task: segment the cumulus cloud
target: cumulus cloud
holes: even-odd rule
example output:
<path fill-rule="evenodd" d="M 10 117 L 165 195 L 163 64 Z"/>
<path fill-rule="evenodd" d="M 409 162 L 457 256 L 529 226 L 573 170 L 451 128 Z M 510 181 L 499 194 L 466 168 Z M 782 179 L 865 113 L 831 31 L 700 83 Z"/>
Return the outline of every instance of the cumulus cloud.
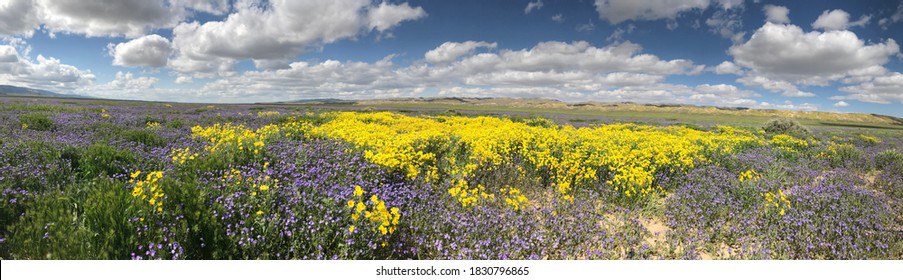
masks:
<path fill-rule="evenodd" d="M 264 3 L 246 2 L 235 3 L 234 11 L 224 21 L 210 21 L 202 24 L 195 22 L 178 24 L 173 30 L 173 45 L 178 54 L 172 62 L 173 68 L 180 72 L 216 72 L 229 71 L 236 61 L 245 59 L 279 61 L 288 61 L 308 48 L 323 44 L 331 43 L 341 39 L 352 38 L 369 30 L 386 31 L 405 21 L 421 18 L 427 15 L 420 7 L 412 8 L 407 3 L 398 5 L 383 2 L 376 6 L 367 0 L 323 0 L 301 1 L 275 0 Z"/>
<path fill-rule="evenodd" d="M 193 83 L 193 78 L 188 76 L 179 76 L 175 79 L 175 83 L 178 84 L 188 84 Z"/>
<path fill-rule="evenodd" d="M 527 14 L 534 10 L 538 10 L 542 8 L 543 7 L 543 3 L 542 0 L 535 0 L 537 1 L 532 1 L 528 3 L 524 10 L 524 13 Z"/>
<path fill-rule="evenodd" d="M 153 29 L 174 27 L 184 15 L 184 11 L 177 9 L 163 1 L 129 0 L 101 1 L 57 0 L 37 0 L 43 15 L 42 22 L 45 28 L 51 32 L 83 34 L 89 37 L 112 36 L 124 35 L 128 37 L 138 37 Z"/>
<path fill-rule="evenodd" d="M 849 22 L 850 14 L 839 9 L 829 11 L 827 10 L 822 13 L 812 25 L 813 28 L 827 30 L 845 30 L 851 26 L 865 26 L 872 16 L 864 15 L 858 20 L 854 22 Z"/>
<path fill-rule="evenodd" d="M 736 81 L 748 86 L 755 86 L 763 88 L 770 91 L 780 93 L 784 96 L 793 97 L 812 97 L 816 95 L 810 92 L 806 92 L 798 89 L 795 85 L 787 81 L 771 79 L 763 76 L 753 75 L 749 76 L 744 76 Z"/>
<path fill-rule="evenodd" d="M 559 23 L 565 22 L 564 21 L 564 17 L 563 15 L 559 13 L 551 17 L 552 21 Z"/>
<path fill-rule="evenodd" d="M 32 37 L 34 29 L 39 26 L 40 20 L 34 0 L 7 0 L 0 4 L 0 31 L 0 35 L 12 35 L 21 34 L 27 37 Z"/>
<path fill-rule="evenodd" d="M 898 72 L 894 72 L 881 76 L 877 77 L 870 81 L 855 85 L 841 87 L 840 90 L 844 92 L 850 93 L 850 95 L 834 99 L 842 99 L 857 100 L 865 102 L 887 104 L 895 102 L 903 104 L 903 74 Z"/>
<path fill-rule="evenodd" d="M 854 71 L 885 64 L 891 56 L 899 53 L 899 47 L 893 39 L 888 39 L 884 42 L 867 44 L 850 31 L 805 32 L 797 26 L 768 23 L 758 29 L 747 42 L 731 47 L 728 51 L 734 58 L 736 64 L 752 69 L 755 73 L 769 78 L 814 85 L 823 85 L 828 82 L 842 78 Z"/>
<path fill-rule="evenodd" d="M 293 62 L 286 69 L 251 71 L 222 78 L 206 85 L 199 92 L 212 95 L 222 94 L 231 100 L 285 100 L 322 97 L 334 97 L 354 99 L 416 96 L 425 92 L 463 96 L 547 97 L 568 100 L 586 100 L 602 98 L 613 101 L 646 98 L 651 102 L 680 99 L 684 102 L 695 102 L 689 97 L 697 91 L 690 87 L 660 84 L 670 75 L 692 75 L 700 72 L 703 67 L 688 60 L 663 60 L 653 55 L 642 53 L 639 45 L 628 42 L 598 47 L 582 41 L 567 42 L 541 42 L 531 48 L 518 50 L 505 49 L 497 50 L 495 44 L 484 42 L 447 42 L 424 54 L 425 60 L 403 67 L 393 64 L 390 56 L 373 63 L 329 60 L 321 62 Z M 735 99 L 725 92 L 710 92 L 706 94 L 723 96 L 718 102 L 729 102 Z M 715 103 L 718 98 L 704 99 Z M 669 99 L 661 99 L 665 95 L 674 97 Z"/>
<path fill-rule="evenodd" d="M 85 70 L 81 70 L 74 66 L 61 63 L 58 59 L 51 57 L 47 58 L 39 54 L 34 61 L 22 55 L 14 46 L 8 45 L 0 45 L 0 84 L 6 84 L 55 91 L 63 93 L 69 93 L 76 89 L 93 84 L 95 77 L 90 71 Z"/>
<path fill-rule="evenodd" d="M 629 20 L 644 20 L 675 19 L 680 13 L 696 9 L 707 9 L 711 3 L 711 0 L 668 0 L 664 1 L 654 0 L 595 0 L 596 9 L 601 19 L 608 20 L 611 24 L 615 24 Z M 738 1 L 720 1 L 724 6 L 724 2 L 730 4 Z"/>
<path fill-rule="evenodd" d="M 789 14 L 789 9 L 783 6 L 779 6 L 773 5 L 768 4 L 763 7 L 763 11 L 765 12 L 766 16 L 766 21 L 768 22 L 775 23 L 779 24 L 790 23 Z"/>
<path fill-rule="evenodd" d="M 113 65 L 135 67 L 135 66 L 154 67 L 162 67 L 167 65 L 168 58 L 172 50 L 169 40 L 156 34 L 152 34 L 131 40 L 127 42 L 114 45 L 109 43 L 108 48 L 110 55 L 114 57 Z"/>
<path fill-rule="evenodd" d="M 833 104 L 834 107 L 846 107 L 850 105 L 847 102 L 843 101 L 839 101 Z"/>
<path fill-rule="evenodd" d="M 444 43 L 438 47 L 427 52 L 424 56 L 427 62 L 434 63 L 445 63 L 457 60 L 460 56 L 471 53 L 478 48 L 487 48 L 492 49 L 497 47 L 496 43 L 469 41 L 464 42 L 448 42 Z"/>
<path fill-rule="evenodd" d="M 716 66 L 711 68 L 710 70 L 715 73 L 720 75 L 729 74 L 739 75 L 743 74 L 742 68 L 735 64 L 731 62 L 727 61 L 723 61 L 723 62 Z"/>
<path fill-rule="evenodd" d="M 198 11 L 209 13 L 215 15 L 222 15 L 229 11 L 229 0 L 169 0 L 173 6 L 186 8 Z"/>

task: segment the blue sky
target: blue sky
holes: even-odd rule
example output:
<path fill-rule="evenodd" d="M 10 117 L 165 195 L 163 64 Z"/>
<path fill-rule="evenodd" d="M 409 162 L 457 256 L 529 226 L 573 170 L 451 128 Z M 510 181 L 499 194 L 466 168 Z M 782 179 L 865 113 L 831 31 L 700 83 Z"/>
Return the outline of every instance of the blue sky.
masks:
<path fill-rule="evenodd" d="M 194 102 L 248 102 L 327 98 L 359 99 L 430 96 L 539 97 L 570 101 L 668 103 L 887 114 L 903 117 L 903 58 L 899 44 L 903 43 L 903 1 L 595 0 L 574 1 L 528 0 L 386 1 L 354 0 L 261 1 L 249 0 L 160 0 L 88 1 L 10 0 L 0 4 L 0 83 L 108 98 Z"/>

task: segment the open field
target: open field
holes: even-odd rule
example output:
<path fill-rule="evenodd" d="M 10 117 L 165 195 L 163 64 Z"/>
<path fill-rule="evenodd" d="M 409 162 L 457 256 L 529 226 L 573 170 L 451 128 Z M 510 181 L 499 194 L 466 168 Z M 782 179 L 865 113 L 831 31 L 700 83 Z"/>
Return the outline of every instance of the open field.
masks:
<path fill-rule="evenodd" d="M 898 118 L 872 115 L 717 109 L 704 107 L 588 104 L 579 106 L 545 100 L 477 99 L 366 101 L 347 103 L 254 104 L 190 104 L 74 99 L 4 97 L 0 99 L 0 255 L 3 259 L 823 259 L 902 259 L 903 255 L 903 129 Z M 797 119 L 802 126 L 792 122 L 765 124 L 776 117 Z"/>

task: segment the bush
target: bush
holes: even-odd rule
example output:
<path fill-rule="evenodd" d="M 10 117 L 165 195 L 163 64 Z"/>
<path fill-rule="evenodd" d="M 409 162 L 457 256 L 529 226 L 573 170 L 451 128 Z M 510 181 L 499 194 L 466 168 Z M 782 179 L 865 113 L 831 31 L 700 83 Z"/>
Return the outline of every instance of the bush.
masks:
<path fill-rule="evenodd" d="M 810 134 L 811 132 L 809 129 L 803 126 L 798 122 L 794 120 L 786 118 L 778 118 L 770 120 L 764 125 L 763 130 L 769 133 L 778 134 L 788 134 L 797 136 L 801 136 Z"/>
<path fill-rule="evenodd" d="M 891 150 L 886 150 L 877 154 L 875 158 L 875 162 L 877 167 L 881 169 L 886 171 L 890 171 L 903 172 L 903 156 L 900 152 L 895 149 L 889 149 Z"/>
<path fill-rule="evenodd" d="M 49 131 L 53 130 L 54 126 L 54 122 L 50 119 L 48 115 L 41 113 L 26 113 L 28 114 L 23 114 L 18 117 L 21 123 L 23 128 L 25 128 L 37 131 Z"/>
<path fill-rule="evenodd" d="M 852 167 L 861 165 L 862 152 L 857 148 L 851 144 L 830 144 L 821 155 L 828 160 L 830 166 L 835 168 L 842 167 Z"/>
<path fill-rule="evenodd" d="M 118 149 L 102 143 L 97 143 L 87 148 L 81 158 L 79 164 L 80 170 L 85 177 L 93 177 L 103 175 L 113 177 L 123 176 L 127 175 L 129 165 L 132 165 L 135 161 L 135 157 L 130 151 Z"/>
<path fill-rule="evenodd" d="M 153 147 L 162 147 L 166 145 L 166 141 L 160 137 L 152 131 L 144 130 L 130 130 L 123 133 L 123 138 L 129 141 L 140 143 L 146 146 Z"/>
<path fill-rule="evenodd" d="M 129 205 L 131 200 L 129 192 L 114 181 L 103 179 L 96 179 L 90 182 L 71 185 L 66 190 L 50 192 L 37 197 L 35 202 L 15 224 L 10 227 L 9 236 L 9 245 L 13 257 L 20 259 L 127 259 L 132 250 L 134 227 L 129 224 L 129 217 L 136 215 Z"/>

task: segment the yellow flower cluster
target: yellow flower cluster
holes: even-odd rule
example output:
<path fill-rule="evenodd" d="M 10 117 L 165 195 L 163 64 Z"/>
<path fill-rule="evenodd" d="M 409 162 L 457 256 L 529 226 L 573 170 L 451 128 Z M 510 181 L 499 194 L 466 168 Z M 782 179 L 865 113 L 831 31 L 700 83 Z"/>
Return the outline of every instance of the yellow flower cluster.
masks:
<path fill-rule="evenodd" d="M 882 141 L 878 138 L 877 137 L 864 134 L 860 134 L 859 133 L 858 138 L 868 144 L 873 145 L 880 144 L 881 142 Z"/>
<path fill-rule="evenodd" d="M 354 223 L 348 229 L 350 233 L 355 233 L 355 224 L 360 225 L 368 225 L 373 231 L 383 235 L 391 234 L 395 232 L 401 216 L 398 208 L 394 207 L 387 209 L 384 201 L 379 199 L 377 195 L 372 195 L 366 204 L 363 200 L 364 190 L 359 186 L 355 186 L 352 199 L 348 201 L 346 206 L 351 210 L 351 218 Z"/>
<path fill-rule="evenodd" d="M 780 134 L 774 136 L 771 140 L 771 144 L 778 148 L 780 150 L 788 152 L 797 152 L 807 148 L 809 144 L 806 140 L 798 139 L 792 136 L 784 134 Z"/>
<path fill-rule="evenodd" d="M 278 116 L 280 116 L 280 112 L 276 111 L 261 111 L 257 113 L 257 116 L 260 118 Z"/>
<path fill-rule="evenodd" d="M 478 183 L 476 187 L 468 187 L 467 181 L 463 179 L 455 180 L 453 187 L 449 188 L 448 193 L 458 201 L 465 208 L 478 205 L 482 201 L 491 201 L 495 199 L 495 195 L 487 192 L 485 187 Z"/>
<path fill-rule="evenodd" d="M 192 153 L 189 146 L 183 149 L 179 148 L 175 148 L 171 151 L 170 156 L 173 162 L 180 165 L 192 160 L 196 159 L 198 157 L 198 153 Z"/>
<path fill-rule="evenodd" d="M 372 162 L 404 173 L 411 178 L 422 177 L 428 181 L 442 178 L 465 179 L 478 168 L 486 168 L 501 163 L 515 155 L 521 155 L 532 168 L 548 170 L 563 197 L 569 199 L 569 191 L 574 186 L 595 182 L 602 176 L 612 176 L 605 182 L 629 197 L 653 194 L 661 189 L 653 184 L 653 174 L 659 170 L 682 170 L 693 167 L 696 161 L 705 161 L 708 155 L 733 152 L 740 145 L 762 145 L 761 139 L 752 133 L 725 126 L 716 127 L 716 131 L 700 131 L 680 126 L 658 127 L 629 124 L 617 124 L 586 128 L 575 128 L 571 126 L 532 126 L 507 119 L 491 117 L 414 117 L 386 112 L 371 113 L 344 112 L 331 114 L 332 121 L 310 129 L 311 135 L 340 139 L 364 149 L 365 157 Z M 463 187 L 454 193 L 464 193 Z"/>
<path fill-rule="evenodd" d="M 234 125 L 227 123 L 225 124 L 217 124 L 207 127 L 196 126 L 192 128 L 192 135 L 197 138 L 201 138 L 207 140 L 209 144 L 206 149 L 210 152 L 215 152 L 225 150 L 249 151 L 258 154 L 263 147 L 265 142 L 269 137 L 280 134 L 281 129 L 279 125 L 272 124 L 253 130 L 247 128 L 242 125 Z"/>
<path fill-rule="evenodd" d="M 515 210 L 519 210 L 526 206 L 529 202 L 527 198 L 521 193 L 519 189 L 512 187 L 508 188 L 503 188 L 499 191 L 505 196 L 505 201 L 507 205 L 511 206 Z"/>
<path fill-rule="evenodd" d="M 790 201 L 786 197 L 782 190 L 778 190 L 778 192 L 772 193 L 773 192 L 768 192 L 761 194 L 765 199 L 765 203 L 766 211 L 771 211 L 770 209 L 774 208 L 781 216 L 785 215 L 785 210 L 789 210 L 791 208 Z"/>
<path fill-rule="evenodd" d="M 143 201 L 145 200 L 153 207 L 155 207 L 158 212 L 162 212 L 163 199 L 165 195 L 162 188 L 159 184 L 159 180 L 163 178 L 163 171 L 154 171 L 147 174 L 143 180 L 139 178 L 141 172 L 140 170 L 131 173 L 129 183 L 133 185 L 132 196 Z"/>
<path fill-rule="evenodd" d="M 741 183 L 747 181 L 756 181 L 761 178 L 761 175 L 754 170 L 752 169 L 751 169 L 740 173 L 739 177 L 738 175 L 738 179 Z"/>
<path fill-rule="evenodd" d="M 152 121 L 145 124 L 148 129 L 152 129 L 155 130 L 160 128 L 161 126 L 162 125 L 158 122 Z"/>

